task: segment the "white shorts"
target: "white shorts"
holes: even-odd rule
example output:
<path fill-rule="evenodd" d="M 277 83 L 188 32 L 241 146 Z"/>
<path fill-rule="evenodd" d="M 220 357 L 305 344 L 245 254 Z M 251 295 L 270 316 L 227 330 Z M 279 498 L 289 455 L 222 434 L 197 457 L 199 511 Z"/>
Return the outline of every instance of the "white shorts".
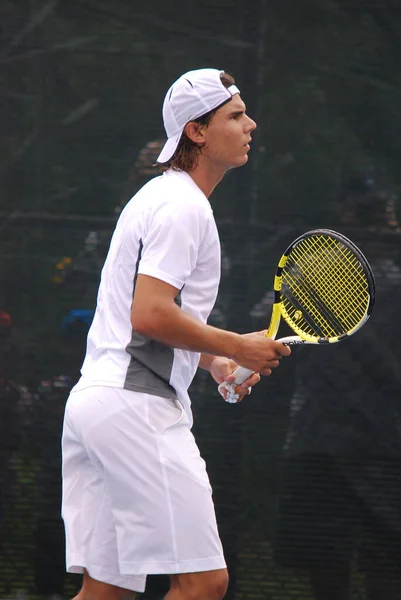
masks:
<path fill-rule="evenodd" d="M 67 571 L 82 573 L 85 568 L 94 579 L 141 593 L 145 588 L 146 574 L 174 574 L 214 570 L 226 567 L 218 533 L 210 485 L 203 460 L 190 430 L 188 418 L 180 402 L 145 394 L 108 387 L 94 386 L 70 394 L 66 407 L 63 435 L 63 497 L 62 512 L 66 533 L 66 555 Z"/>

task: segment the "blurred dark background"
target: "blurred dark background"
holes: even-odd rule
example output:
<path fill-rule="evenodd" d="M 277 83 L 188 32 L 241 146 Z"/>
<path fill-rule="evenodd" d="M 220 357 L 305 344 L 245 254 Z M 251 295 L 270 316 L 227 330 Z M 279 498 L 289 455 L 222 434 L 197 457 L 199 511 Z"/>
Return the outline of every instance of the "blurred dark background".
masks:
<path fill-rule="evenodd" d="M 194 431 L 209 467 L 220 528 L 231 576 L 229 600 L 401 600 L 401 378 L 400 374 L 401 244 L 400 186 L 401 182 L 401 6 L 398 0 L 306 0 L 185 2 L 178 0 L 2 0 L 0 7 L 0 166 L 0 599 L 58 600 L 73 597 L 81 580 L 64 574 L 63 531 L 60 516 L 60 440 L 64 403 L 78 376 L 95 302 L 100 272 L 114 224 L 122 207 L 144 182 L 158 173 L 152 166 L 164 135 L 160 110 L 167 87 L 184 71 L 210 66 L 223 69 L 234 75 L 250 114 L 258 123 L 248 166 L 228 174 L 211 198 L 222 239 L 223 271 L 220 295 L 210 322 L 242 332 L 265 327 L 270 315 L 272 278 L 277 260 L 288 243 L 298 234 L 315 226 L 337 229 L 357 242 L 372 264 L 377 283 L 377 305 L 371 320 L 353 339 L 329 348 L 300 348 L 240 406 L 224 404 L 206 373 L 198 373 L 193 384 Z M 167 584 L 165 577 L 150 577 L 144 599 L 162 598 Z"/>

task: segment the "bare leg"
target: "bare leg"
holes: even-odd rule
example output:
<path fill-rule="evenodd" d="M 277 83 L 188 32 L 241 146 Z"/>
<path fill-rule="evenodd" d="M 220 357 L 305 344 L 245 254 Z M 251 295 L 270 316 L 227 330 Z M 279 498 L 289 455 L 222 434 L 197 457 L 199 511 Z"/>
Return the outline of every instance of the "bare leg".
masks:
<path fill-rule="evenodd" d="M 176 575 L 171 576 L 171 588 L 164 600 L 222 600 L 227 590 L 228 582 L 228 574 L 226 568 L 217 570 L 197 573 L 192 573 Z"/>
<path fill-rule="evenodd" d="M 83 585 L 81 590 L 77 596 L 72 600 L 134 600 L 135 596 L 135 593 L 129 590 L 98 581 L 90 577 L 86 570 L 83 577 Z"/>

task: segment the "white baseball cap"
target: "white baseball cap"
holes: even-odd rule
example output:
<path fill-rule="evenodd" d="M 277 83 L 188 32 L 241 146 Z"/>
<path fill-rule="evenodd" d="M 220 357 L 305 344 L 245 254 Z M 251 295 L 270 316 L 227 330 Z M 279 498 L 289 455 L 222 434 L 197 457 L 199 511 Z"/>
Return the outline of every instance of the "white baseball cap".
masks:
<path fill-rule="evenodd" d="M 168 138 L 156 162 L 164 163 L 170 160 L 176 150 L 186 124 L 216 109 L 229 100 L 235 94 L 240 93 L 236 85 L 226 88 L 219 77 L 225 71 L 209 68 L 190 71 L 182 75 L 168 90 L 163 105 L 163 118 L 165 130 Z"/>

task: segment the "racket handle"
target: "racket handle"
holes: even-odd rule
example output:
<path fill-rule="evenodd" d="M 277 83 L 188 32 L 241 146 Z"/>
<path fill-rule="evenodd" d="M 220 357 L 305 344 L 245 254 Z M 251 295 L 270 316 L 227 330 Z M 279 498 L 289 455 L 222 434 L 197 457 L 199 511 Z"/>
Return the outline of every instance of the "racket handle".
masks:
<path fill-rule="evenodd" d="M 230 403 L 236 403 L 239 397 L 235 392 L 235 385 L 239 385 L 248 379 L 252 375 L 253 371 L 240 366 L 232 373 L 235 377 L 235 383 L 230 383 L 224 382 L 219 385 L 218 389 L 221 395 L 223 395 L 222 391 L 223 389 L 227 390 L 227 394 L 225 400 Z"/>
<path fill-rule="evenodd" d="M 235 370 L 233 374 L 235 377 L 235 384 L 238 385 L 242 383 L 248 379 L 253 373 L 253 371 L 243 367 L 239 366 Z"/>
<path fill-rule="evenodd" d="M 310 343 L 312 342 L 307 342 L 299 337 L 300 336 L 289 336 L 278 339 L 277 341 L 289 346 L 296 345 L 301 345 Z"/>

